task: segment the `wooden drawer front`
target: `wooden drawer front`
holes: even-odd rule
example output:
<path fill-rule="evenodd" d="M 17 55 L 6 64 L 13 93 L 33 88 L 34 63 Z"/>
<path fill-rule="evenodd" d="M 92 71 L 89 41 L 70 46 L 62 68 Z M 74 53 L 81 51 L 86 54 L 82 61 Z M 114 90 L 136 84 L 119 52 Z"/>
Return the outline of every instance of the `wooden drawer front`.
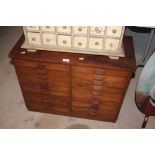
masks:
<path fill-rule="evenodd" d="M 93 68 L 89 67 L 83 67 L 77 66 L 73 66 L 72 69 L 72 79 L 76 79 L 80 81 L 78 82 L 84 82 L 90 84 L 92 84 L 93 83 L 95 70 Z"/>
<path fill-rule="evenodd" d="M 39 31 L 39 26 L 26 26 L 26 29 L 29 31 Z"/>
<path fill-rule="evenodd" d="M 70 34 L 71 32 L 71 27 L 69 26 L 58 26 L 58 33 L 63 33 Z"/>
<path fill-rule="evenodd" d="M 103 26 L 91 26 L 90 31 L 90 35 L 95 35 L 104 36 L 105 31 L 105 27 Z"/>
<path fill-rule="evenodd" d="M 47 70 L 55 71 L 62 72 L 60 71 L 69 72 L 69 66 L 65 64 L 49 63 L 47 63 L 47 67 L 46 65 Z"/>
<path fill-rule="evenodd" d="M 69 111 L 69 98 L 67 95 L 66 97 L 60 96 L 56 96 L 52 95 L 50 98 L 50 101 L 52 105 L 52 110 L 55 112 L 63 112 L 68 113 Z"/>
<path fill-rule="evenodd" d="M 55 32 L 55 26 L 41 26 L 41 30 L 44 32 Z"/>
<path fill-rule="evenodd" d="M 43 44 L 46 45 L 53 45 L 51 46 L 56 45 L 56 35 L 54 34 L 45 34 L 47 33 L 43 34 Z"/>
<path fill-rule="evenodd" d="M 120 40 L 116 39 L 106 39 L 105 44 L 105 48 L 106 50 L 110 50 L 114 51 L 118 50 Z"/>
<path fill-rule="evenodd" d="M 15 60 L 14 63 L 15 66 L 25 67 L 29 67 L 33 68 L 37 67 L 38 63 L 38 62 L 33 61 L 21 60 Z M 23 69 L 24 71 L 24 68 Z"/>
<path fill-rule="evenodd" d="M 108 26 L 107 29 L 107 36 L 116 37 L 120 37 L 122 32 L 122 29 L 124 29 L 120 26 Z"/>
<path fill-rule="evenodd" d="M 90 38 L 89 41 L 89 48 L 94 49 L 102 49 L 103 43 L 103 39 L 101 38 Z"/>
<path fill-rule="evenodd" d="M 74 28 L 73 33 L 76 34 L 83 35 L 81 34 L 86 35 L 87 33 L 87 26 L 74 26 Z"/>
<path fill-rule="evenodd" d="M 74 47 L 79 48 L 86 48 L 87 44 L 87 37 L 74 37 Z"/>
<path fill-rule="evenodd" d="M 71 36 L 59 35 L 58 36 L 58 46 L 69 47 L 71 47 Z"/>
<path fill-rule="evenodd" d="M 27 35 L 29 44 L 36 45 L 41 45 L 40 33 L 36 33 L 28 32 Z"/>
<path fill-rule="evenodd" d="M 112 88 L 125 89 L 127 87 L 128 81 L 131 75 L 129 72 L 122 71 L 106 70 L 104 80 L 104 86 L 109 87 L 107 88 Z"/>

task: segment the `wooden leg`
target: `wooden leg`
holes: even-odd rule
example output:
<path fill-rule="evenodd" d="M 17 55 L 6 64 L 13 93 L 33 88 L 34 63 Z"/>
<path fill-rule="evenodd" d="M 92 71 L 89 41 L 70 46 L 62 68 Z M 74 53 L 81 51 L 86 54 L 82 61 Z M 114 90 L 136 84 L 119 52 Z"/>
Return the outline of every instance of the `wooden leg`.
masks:
<path fill-rule="evenodd" d="M 145 115 L 143 123 L 141 128 L 145 128 L 148 121 L 149 117 L 148 115 Z"/>

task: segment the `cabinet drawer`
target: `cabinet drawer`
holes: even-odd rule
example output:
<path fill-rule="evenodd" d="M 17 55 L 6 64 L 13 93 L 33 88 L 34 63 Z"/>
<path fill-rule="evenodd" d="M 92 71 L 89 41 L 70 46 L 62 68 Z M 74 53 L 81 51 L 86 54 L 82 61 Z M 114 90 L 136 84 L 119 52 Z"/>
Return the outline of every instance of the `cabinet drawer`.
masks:
<path fill-rule="evenodd" d="M 90 38 L 89 41 L 89 48 L 94 49 L 102 49 L 103 43 L 103 39 L 101 38 Z"/>
<path fill-rule="evenodd" d="M 47 33 L 43 34 L 43 44 L 48 45 L 56 45 L 56 35 L 54 34 L 45 34 Z"/>
<path fill-rule="evenodd" d="M 71 26 L 58 26 L 58 33 L 65 33 L 70 34 L 71 32 Z"/>
<path fill-rule="evenodd" d="M 55 26 L 41 26 L 41 30 L 44 32 L 55 32 Z"/>
<path fill-rule="evenodd" d="M 121 26 L 110 26 L 108 27 L 107 28 L 107 36 L 116 37 L 120 37 L 123 29 Z"/>
<path fill-rule="evenodd" d="M 90 35 L 100 35 L 104 36 L 105 31 L 105 27 L 101 26 L 91 26 L 90 31 Z"/>
<path fill-rule="evenodd" d="M 78 35 L 82 34 L 85 34 L 86 36 L 87 32 L 87 26 L 74 26 L 74 34 L 80 34 Z"/>
<path fill-rule="evenodd" d="M 29 31 L 39 31 L 39 26 L 26 26 L 26 29 Z"/>
<path fill-rule="evenodd" d="M 40 33 L 36 33 L 28 32 L 27 35 L 29 44 L 36 45 L 41 45 Z"/>
<path fill-rule="evenodd" d="M 61 46 L 67 47 L 71 47 L 71 36 L 59 35 L 58 36 L 58 45 Z"/>
<path fill-rule="evenodd" d="M 87 44 L 87 37 L 74 37 L 74 47 L 79 48 L 86 48 Z"/>
<path fill-rule="evenodd" d="M 118 50 L 120 40 L 116 39 L 106 39 L 105 44 L 105 48 L 106 50 L 110 50 L 114 51 Z"/>

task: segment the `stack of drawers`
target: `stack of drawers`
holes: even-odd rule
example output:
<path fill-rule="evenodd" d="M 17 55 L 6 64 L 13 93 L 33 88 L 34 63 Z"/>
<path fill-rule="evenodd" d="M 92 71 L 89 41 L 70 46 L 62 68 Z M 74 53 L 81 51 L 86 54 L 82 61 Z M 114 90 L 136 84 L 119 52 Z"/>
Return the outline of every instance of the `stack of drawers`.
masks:
<path fill-rule="evenodd" d="M 119 57 L 124 57 L 124 53 L 122 49 L 122 40 L 124 32 L 124 27 L 118 26 L 66 26 L 28 26 L 24 27 L 24 32 L 26 40 L 24 47 L 32 49 L 39 49 L 55 51 L 63 51 L 67 52 L 84 53 L 102 55 L 114 56 Z"/>

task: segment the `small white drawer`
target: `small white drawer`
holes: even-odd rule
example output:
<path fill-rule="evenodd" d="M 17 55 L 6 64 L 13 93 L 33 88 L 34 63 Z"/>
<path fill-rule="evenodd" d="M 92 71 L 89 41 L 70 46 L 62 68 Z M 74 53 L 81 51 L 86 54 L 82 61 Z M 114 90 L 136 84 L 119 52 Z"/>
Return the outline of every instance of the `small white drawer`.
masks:
<path fill-rule="evenodd" d="M 90 35 L 99 35 L 102 36 L 100 35 L 104 36 L 105 31 L 105 27 L 103 26 L 91 26 L 90 29 Z"/>
<path fill-rule="evenodd" d="M 55 32 L 55 26 L 41 26 L 41 30 L 45 32 Z"/>
<path fill-rule="evenodd" d="M 70 34 L 71 32 L 71 26 L 58 26 L 57 29 L 58 29 L 58 33 L 63 33 Z"/>
<path fill-rule="evenodd" d="M 118 48 L 120 40 L 116 39 L 106 39 L 105 44 L 105 48 L 106 50 L 110 50 L 114 51 L 118 50 Z"/>
<path fill-rule="evenodd" d="M 74 37 L 74 47 L 79 48 L 86 48 L 87 46 L 87 37 Z"/>
<path fill-rule="evenodd" d="M 39 26 L 26 26 L 26 29 L 29 31 L 39 31 Z"/>
<path fill-rule="evenodd" d="M 87 26 L 74 26 L 74 32 L 72 33 L 80 35 L 82 34 L 85 34 L 86 36 L 87 32 Z"/>
<path fill-rule="evenodd" d="M 103 45 L 103 39 L 101 38 L 90 38 L 89 41 L 89 48 L 94 49 L 102 49 Z"/>
<path fill-rule="evenodd" d="M 29 44 L 40 45 L 41 45 L 40 33 L 27 32 L 27 35 Z"/>
<path fill-rule="evenodd" d="M 54 34 L 45 34 L 47 33 L 43 34 L 43 44 L 46 45 L 56 45 L 56 35 Z"/>
<path fill-rule="evenodd" d="M 69 47 L 71 47 L 71 36 L 62 35 L 58 35 L 58 46 Z"/>
<path fill-rule="evenodd" d="M 108 26 L 107 29 L 107 36 L 116 37 L 120 37 L 123 29 L 121 26 Z"/>

